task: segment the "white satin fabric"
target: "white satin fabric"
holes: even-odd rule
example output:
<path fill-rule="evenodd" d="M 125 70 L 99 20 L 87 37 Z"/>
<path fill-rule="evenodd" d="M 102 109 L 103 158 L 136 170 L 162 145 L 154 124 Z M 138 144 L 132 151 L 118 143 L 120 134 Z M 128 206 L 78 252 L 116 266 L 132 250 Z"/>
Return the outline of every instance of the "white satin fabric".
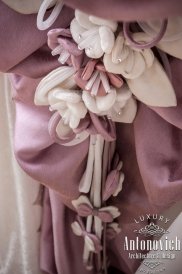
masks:
<path fill-rule="evenodd" d="M 41 206 L 33 204 L 36 199 L 39 189 L 39 184 L 26 175 L 19 167 L 13 155 L 12 141 L 14 117 L 15 115 L 10 93 L 10 87 L 7 76 L 0 74 L 0 274 L 39 274 L 43 273 L 39 268 L 39 240 L 40 232 L 38 232 L 41 222 Z"/>

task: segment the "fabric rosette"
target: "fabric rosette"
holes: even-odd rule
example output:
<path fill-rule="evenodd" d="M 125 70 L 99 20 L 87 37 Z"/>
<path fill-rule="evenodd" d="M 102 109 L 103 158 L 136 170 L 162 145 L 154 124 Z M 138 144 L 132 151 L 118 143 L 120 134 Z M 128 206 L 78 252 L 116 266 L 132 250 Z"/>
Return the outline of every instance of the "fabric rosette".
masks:
<path fill-rule="evenodd" d="M 86 90 L 90 92 L 92 96 L 104 96 L 111 92 L 112 88 L 121 88 L 123 84 L 123 80 L 121 76 L 108 72 L 106 70 L 103 64 L 100 60 L 92 59 L 90 60 L 89 60 L 85 66 L 85 67 L 79 69 L 77 73 L 75 75 L 75 80 L 77 84 L 81 89 Z"/>
<path fill-rule="evenodd" d="M 131 92 L 126 85 L 125 85 L 118 89 L 114 88 L 113 88 L 109 91 L 111 92 L 104 96 L 97 96 L 93 97 L 88 91 L 84 90 L 83 89 L 82 98 L 88 110 L 100 116 L 104 116 L 105 115 L 110 119 L 115 122 L 132 123 L 136 115 L 137 110 L 137 106 L 136 101 L 132 96 Z"/>
<path fill-rule="evenodd" d="M 78 10 L 75 10 L 75 17 L 72 21 L 70 26 L 70 30 L 73 38 L 76 43 L 78 44 L 78 48 L 82 50 L 84 49 L 87 56 L 91 58 L 95 58 L 97 59 L 103 56 L 104 53 L 110 53 L 114 44 L 115 38 L 114 33 L 117 29 L 117 23 L 113 21 L 109 20 L 102 19 L 94 16 L 88 15 Z"/>
<path fill-rule="evenodd" d="M 120 122 L 129 123 L 133 122 L 136 114 L 137 108 L 136 102 L 131 92 L 128 88 L 126 84 L 123 84 L 123 80 L 120 75 L 115 74 L 108 72 L 101 61 L 93 59 L 87 62 L 85 67 L 78 70 L 74 77 L 77 84 L 83 91 L 82 98 L 85 104 L 89 111 L 96 114 L 100 116 L 106 116 L 110 119 L 115 122 Z"/>
<path fill-rule="evenodd" d="M 106 70 L 112 73 L 121 74 L 125 78 L 128 85 L 132 93 L 136 96 L 138 100 L 148 105 L 153 106 L 163 107 L 176 106 L 176 98 L 174 90 L 170 81 L 167 75 L 162 66 L 154 55 L 150 48 L 146 49 L 141 49 L 135 48 L 129 44 L 129 41 L 124 37 L 123 33 L 119 33 L 117 37 L 111 53 L 109 54 L 105 54 L 103 60 Z M 133 36 L 135 41 L 140 42 L 146 42 L 149 40 L 149 36 L 142 32 L 140 33 L 134 33 Z"/>
<path fill-rule="evenodd" d="M 34 100 L 36 105 L 49 106 L 51 111 L 56 111 L 60 116 L 59 123 L 57 124 L 56 131 L 57 135 L 62 139 L 63 139 L 72 134 L 73 130 L 77 128 L 81 120 L 85 117 L 87 113 L 87 109 L 84 104 L 82 100 L 82 93 L 78 90 L 75 82 L 73 76 L 75 72 L 74 68 L 67 66 L 63 66 L 53 71 L 44 78 L 39 84 L 36 91 Z"/>

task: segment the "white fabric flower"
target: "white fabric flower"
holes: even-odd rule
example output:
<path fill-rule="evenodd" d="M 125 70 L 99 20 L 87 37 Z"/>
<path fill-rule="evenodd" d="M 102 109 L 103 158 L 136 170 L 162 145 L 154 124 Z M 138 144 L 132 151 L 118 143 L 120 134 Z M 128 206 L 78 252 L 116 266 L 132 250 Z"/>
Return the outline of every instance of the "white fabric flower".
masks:
<path fill-rule="evenodd" d="M 151 67 L 154 61 L 154 55 L 151 49 L 135 49 L 130 46 L 124 36 L 121 32 L 117 37 L 113 48 L 111 53 L 109 54 L 105 54 L 104 57 L 104 63 L 106 70 L 113 73 L 120 74 L 127 79 L 134 79 L 140 76 L 146 69 Z"/>
<path fill-rule="evenodd" d="M 122 33 L 120 33 L 117 38 L 114 46 L 110 54 L 105 54 L 103 60 L 106 70 L 112 73 L 121 74 L 125 78 L 128 85 L 132 93 L 141 101 L 148 105 L 153 106 L 163 107 L 176 106 L 177 103 L 176 100 L 175 92 L 169 79 L 167 75 L 162 66 L 154 55 L 151 49 L 137 49 L 130 46 L 128 41 L 124 37 Z M 134 40 L 138 42 L 147 42 L 150 37 L 144 33 L 135 33 L 133 36 Z"/>
<path fill-rule="evenodd" d="M 76 85 L 72 75 L 76 72 L 72 67 L 60 67 L 49 74 L 40 82 L 37 88 L 35 95 L 35 101 L 34 99 L 36 105 L 49 105 L 51 111 L 57 110 L 61 116 L 63 121 L 65 126 L 66 125 L 73 129 L 77 128 L 79 124 L 81 119 L 85 117 L 87 110 L 82 100 L 82 95 L 80 91 L 76 89 Z M 58 128 L 59 130 L 59 123 Z M 61 124 L 62 126 L 62 121 Z"/>
<path fill-rule="evenodd" d="M 81 50 L 85 49 L 85 52 L 88 57 L 93 58 L 100 58 L 105 53 L 110 53 L 114 45 L 115 38 L 114 33 L 116 31 L 117 27 L 117 23 L 113 21 L 103 19 L 93 16 L 88 15 L 76 9 L 75 13 L 75 17 L 72 21 L 70 26 L 70 30 L 73 38 L 78 45 L 78 48 Z"/>
<path fill-rule="evenodd" d="M 132 123 L 134 119 L 136 114 L 137 108 L 136 100 L 132 97 L 132 93 L 131 92 L 126 85 L 125 85 L 118 89 L 112 89 L 109 94 L 108 94 L 104 96 L 94 96 L 94 97 L 87 91 L 83 91 L 83 93 L 82 98 L 87 108 L 92 112 L 97 114 L 98 115 L 106 115 L 111 119 L 116 122 Z"/>

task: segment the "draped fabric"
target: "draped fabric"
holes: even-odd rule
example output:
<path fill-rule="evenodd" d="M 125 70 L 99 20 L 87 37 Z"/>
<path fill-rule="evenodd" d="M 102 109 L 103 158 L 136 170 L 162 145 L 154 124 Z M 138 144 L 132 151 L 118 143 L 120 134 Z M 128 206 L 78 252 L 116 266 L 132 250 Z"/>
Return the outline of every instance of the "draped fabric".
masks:
<path fill-rule="evenodd" d="M 13 140 L 14 117 L 15 113 L 11 98 L 11 88 L 7 76 L 0 74 L 0 129 L 0 180 L 0 274 L 7 274 L 11 273 L 20 274 L 41 274 L 42 272 L 39 266 L 39 245 L 41 217 L 41 213 L 42 209 L 40 205 L 35 205 L 34 202 L 35 202 L 39 192 L 39 183 L 33 180 L 20 169 L 14 157 L 12 140 Z"/>
<path fill-rule="evenodd" d="M 79 9 L 89 14 L 93 14 L 97 16 L 119 21 L 124 21 L 147 20 L 159 18 L 167 18 L 165 17 L 180 15 L 182 12 L 182 4 L 180 0 L 175 0 L 172 2 L 169 0 L 152 0 L 154 1 L 146 0 L 127 0 L 129 1 L 121 0 L 107 0 L 107 2 L 104 0 L 97 1 L 97 0 L 92 1 L 92 0 L 85 1 L 83 0 L 65 0 L 64 2 L 71 7 Z"/>
<path fill-rule="evenodd" d="M 88 273 L 81 264 L 81 253 L 76 250 L 83 247 L 79 238 L 71 234 L 70 225 L 75 216 L 71 201 L 79 197 L 78 186 L 85 169 L 88 150 L 88 140 L 74 147 L 63 147 L 52 140 L 48 132 L 48 122 L 52 114 L 47 107 L 39 107 L 34 105 L 34 95 L 37 85 L 44 76 L 59 65 L 56 59 L 52 57 L 46 44 L 47 38 L 45 30 L 41 32 L 36 29 L 36 15 L 24 15 L 17 13 L 0 2 L 0 48 L 0 70 L 9 72 L 13 88 L 13 96 L 16 108 L 16 113 L 14 147 L 17 160 L 23 169 L 32 177 L 38 180 L 47 187 L 44 198 L 43 221 L 41 237 L 41 267 L 49 273 L 55 274 L 57 273 L 70 274 L 74 268 L 75 273 Z M 124 164 L 123 168 L 125 179 L 122 192 L 110 202 L 121 210 L 119 221 L 122 231 L 115 239 L 108 243 L 108 252 L 111 265 L 125 273 L 132 273 L 137 269 L 139 262 L 128 260 L 128 253 L 121 248 L 126 234 L 131 240 L 134 236 L 133 230 L 139 227 L 134 222 L 135 217 L 142 214 L 160 212 L 182 198 L 182 168 L 181 164 L 182 148 L 182 95 L 180 91 L 182 84 L 181 74 L 182 62 L 175 58 L 170 58 L 170 64 L 172 72 L 172 82 L 174 86 L 178 103 L 176 108 L 150 108 L 142 103 L 138 103 L 138 112 L 134 124 L 117 124 L 117 150 Z M 158 6 L 155 2 L 140 1 L 141 13 L 125 13 L 128 8 L 123 1 L 108 1 L 103 9 L 103 1 L 85 2 L 86 1 L 70 1 L 66 2 L 72 7 L 76 7 L 91 12 L 100 16 L 111 16 L 115 19 L 127 20 L 141 19 L 145 20 L 149 14 L 151 19 L 160 16 L 164 17 L 170 14 L 181 14 L 181 1 L 176 1 L 176 6 L 169 1 L 165 1 L 164 7 L 161 0 Z M 72 9 L 65 6 L 53 27 L 67 27 L 74 15 Z M 127 1 L 128 6 L 133 10 L 133 1 Z M 148 4 L 146 11 L 144 2 Z"/>

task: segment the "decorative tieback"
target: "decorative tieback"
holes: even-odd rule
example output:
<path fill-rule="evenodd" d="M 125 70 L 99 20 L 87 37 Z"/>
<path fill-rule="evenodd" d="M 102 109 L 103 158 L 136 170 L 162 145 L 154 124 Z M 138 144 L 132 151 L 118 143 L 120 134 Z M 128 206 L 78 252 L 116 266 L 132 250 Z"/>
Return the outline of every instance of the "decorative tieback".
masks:
<path fill-rule="evenodd" d="M 87 248 L 88 248 L 88 250 L 95 253 L 99 253 L 102 249 L 102 247 L 101 243 L 99 239 L 95 234 L 87 232 L 85 228 L 83 223 L 80 218 L 77 218 L 77 221 L 73 222 L 71 226 L 73 231 L 75 235 L 83 237 Z"/>
<path fill-rule="evenodd" d="M 92 216 L 97 217 L 103 222 L 106 223 L 111 223 L 116 218 L 120 215 L 120 213 L 117 207 L 111 206 L 104 207 L 100 208 L 97 208 L 93 207 L 93 206 L 87 197 L 88 196 L 81 195 L 77 200 L 73 200 L 72 203 L 73 205 L 76 209 L 79 216 L 84 217 Z"/>

